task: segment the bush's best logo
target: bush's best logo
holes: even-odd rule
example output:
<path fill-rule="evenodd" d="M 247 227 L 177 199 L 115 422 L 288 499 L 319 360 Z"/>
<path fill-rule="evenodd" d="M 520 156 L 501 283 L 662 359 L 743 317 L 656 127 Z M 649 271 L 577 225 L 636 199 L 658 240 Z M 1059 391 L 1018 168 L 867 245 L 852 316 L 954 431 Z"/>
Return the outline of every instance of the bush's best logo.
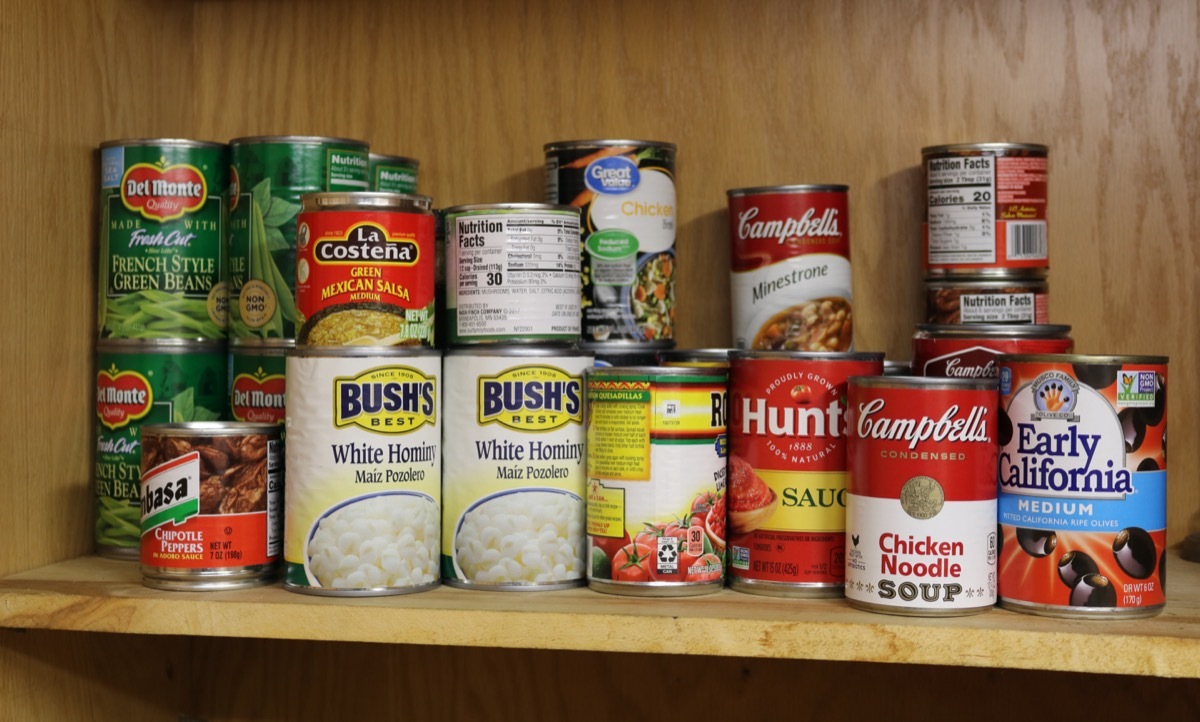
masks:
<path fill-rule="evenodd" d="M 340 377 L 334 380 L 334 423 L 337 428 L 353 425 L 378 433 L 397 434 L 413 431 L 427 424 L 437 424 L 437 382 L 435 377 L 427 376 L 418 369 L 402 366 L 386 366 L 372 369 L 352 378 Z"/>
<path fill-rule="evenodd" d="M 204 206 L 208 196 L 206 180 L 200 170 L 189 164 L 167 165 L 163 158 L 158 164 L 138 163 L 126 170 L 121 181 L 121 198 L 126 208 L 148 219 L 163 222 L 179 218 L 185 214 L 195 212 Z"/>
<path fill-rule="evenodd" d="M 113 430 L 117 429 L 145 416 L 151 409 L 153 402 L 153 392 L 148 380 L 141 374 L 134 371 L 118 371 L 114 364 L 109 370 L 101 370 L 97 375 L 97 390 L 96 407 L 97 417 L 103 425 Z"/>
<path fill-rule="evenodd" d="M 232 384 L 231 400 L 232 414 L 237 421 L 267 423 L 282 423 L 285 419 L 285 397 L 286 381 L 285 376 L 279 374 L 269 375 L 260 367 L 252 374 L 238 374 Z"/>
<path fill-rule="evenodd" d="M 637 188 L 640 182 L 640 172 L 635 162 L 623 156 L 610 156 L 595 160 L 586 167 L 584 179 L 586 186 L 594 192 L 608 194 L 619 194 L 629 192 Z"/>
<path fill-rule="evenodd" d="M 495 376 L 486 376 L 478 378 L 478 420 L 480 424 L 496 423 L 515 430 L 536 432 L 553 430 L 571 423 L 582 424 L 582 379 L 555 367 L 534 365 L 508 369 Z"/>

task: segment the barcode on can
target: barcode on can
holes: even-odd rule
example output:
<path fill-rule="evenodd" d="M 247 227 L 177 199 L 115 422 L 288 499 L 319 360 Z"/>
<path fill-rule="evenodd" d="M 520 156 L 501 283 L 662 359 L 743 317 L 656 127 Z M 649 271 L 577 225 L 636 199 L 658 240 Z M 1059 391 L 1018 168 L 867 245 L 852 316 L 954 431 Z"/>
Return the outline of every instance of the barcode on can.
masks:
<path fill-rule="evenodd" d="M 1045 222 L 1018 222 L 1008 221 L 1006 227 L 1007 258 L 1013 260 L 1047 259 L 1047 227 Z"/>

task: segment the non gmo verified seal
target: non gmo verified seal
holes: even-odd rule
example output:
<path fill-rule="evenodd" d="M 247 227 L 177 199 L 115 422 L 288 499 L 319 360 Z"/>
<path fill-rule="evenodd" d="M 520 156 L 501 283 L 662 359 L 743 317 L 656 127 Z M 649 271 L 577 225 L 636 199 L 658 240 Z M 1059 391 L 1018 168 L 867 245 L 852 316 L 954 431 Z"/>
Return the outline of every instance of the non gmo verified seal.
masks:
<path fill-rule="evenodd" d="M 635 162 L 623 156 L 610 156 L 598 159 L 589 164 L 585 173 L 585 184 L 591 190 L 598 193 L 613 194 L 625 193 L 634 190 L 640 183 L 640 172 Z"/>
<path fill-rule="evenodd" d="M 1157 376 L 1154 371 L 1133 370 L 1128 372 L 1123 370 L 1118 374 L 1117 403 L 1127 407 L 1154 407 L 1158 383 Z"/>

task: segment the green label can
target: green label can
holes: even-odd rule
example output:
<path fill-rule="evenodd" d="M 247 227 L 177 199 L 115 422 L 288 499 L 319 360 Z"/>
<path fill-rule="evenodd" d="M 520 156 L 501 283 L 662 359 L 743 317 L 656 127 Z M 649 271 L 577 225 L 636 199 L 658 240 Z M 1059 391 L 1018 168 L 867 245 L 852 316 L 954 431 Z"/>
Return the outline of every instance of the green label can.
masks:
<path fill-rule="evenodd" d="M 368 145 L 362 141 L 319 137 L 273 136 L 234 139 L 230 144 L 230 204 L 228 240 L 230 335 L 236 338 L 294 338 L 296 329 L 295 282 L 297 216 L 301 208 L 300 196 L 306 193 L 333 191 L 364 191 L 368 189 Z"/>
<path fill-rule="evenodd" d="M 371 191 L 408 194 L 416 193 L 418 184 L 418 175 L 419 161 L 412 158 L 371 153 L 369 157 L 369 182 Z"/>
<path fill-rule="evenodd" d="M 98 329 L 100 338 L 151 339 L 225 339 L 228 314 L 228 288 L 223 251 L 226 217 L 225 199 L 228 183 L 228 147 L 222 144 L 187 140 L 157 139 L 108 141 L 100 146 L 100 220 L 98 272 Z"/>
<path fill-rule="evenodd" d="M 230 344 L 230 408 L 232 419 L 243 422 L 284 424 L 286 419 L 286 355 L 294 346 L 294 342 L 287 340 L 256 341 L 249 339 L 233 339 Z"/>
<path fill-rule="evenodd" d="M 141 428 L 148 424 L 224 420 L 228 397 L 226 344 L 218 342 L 103 340 L 98 343 L 96 369 L 96 440 L 95 485 L 97 497 L 95 532 L 98 554 L 116 558 L 138 559 L 141 511 L 139 488 L 141 449 Z"/>

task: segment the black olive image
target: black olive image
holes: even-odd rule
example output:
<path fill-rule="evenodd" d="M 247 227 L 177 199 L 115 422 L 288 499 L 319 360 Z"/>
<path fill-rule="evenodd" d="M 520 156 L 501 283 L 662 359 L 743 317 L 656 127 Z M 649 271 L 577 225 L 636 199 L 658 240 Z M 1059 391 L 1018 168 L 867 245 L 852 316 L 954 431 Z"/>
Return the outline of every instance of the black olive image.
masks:
<path fill-rule="evenodd" d="M 1151 576 L 1156 568 L 1157 556 L 1154 541 L 1146 530 L 1136 527 L 1130 527 L 1120 531 L 1116 536 L 1113 543 L 1113 552 L 1115 560 L 1121 569 L 1132 577 L 1139 579 L 1145 579 Z"/>
<path fill-rule="evenodd" d="M 997 522 L 997 558 L 1000 559 L 1003 552 L 1004 538 L 1003 528 L 1001 524 Z"/>
<path fill-rule="evenodd" d="M 1121 424 L 1124 437 L 1126 453 L 1132 453 L 1140 448 L 1145 438 L 1146 425 L 1135 409 L 1127 408 L 1120 412 L 1118 419 Z"/>
<path fill-rule="evenodd" d="M 1167 429 L 1164 427 L 1162 437 L 1162 448 L 1164 463 L 1166 462 L 1167 456 Z"/>
<path fill-rule="evenodd" d="M 1017 540 L 1022 549 L 1031 556 L 1037 558 L 1045 557 L 1053 552 L 1057 544 L 1056 534 L 1052 531 L 1021 528 L 1016 528 L 1016 535 Z"/>
<path fill-rule="evenodd" d="M 1069 606 L 1088 607 L 1116 607 L 1116 590 L 1105 576 L 1094 573 L 1083 576 L 1070 592 Z"/>
<path fill-rule="evenodd" d="M 1161 589 L 1165 595 L 1166 579 L 1166 560 L 1165 549 L 1160 556 L 1158 571 L 1159 584 Z"/>
<path fill-rule="evenodd" d="M 1155 471 L 1159 471 L 1159 467 L 1156 461 L 1151 458 L 1146 458 L 1141 461 L 1136 470 L 1140 472 Z"/>
<path fill-rule="evenodd" d="M 1149 408 L 1140 408 L 1138 412 L 1146 426 L 1151 427 L 1156 426 L 1162 422 L 1165 413 L 1166 401 L 1166 392 L 1164 378 L 1159 374 L 1155 374 L 1155 383 L 1154 406 Z"/>
<path fill-rule="evenodd" d="M 1000 447 L 1006 447 L 1011 441 L 1013 436 L 1014 428 L 1010 417 L 1004 409 L 1000 409 L 998 417 L 998 443 Z"/>
<path fill-rule="evenodd" d="M 1119 365 L 1097 364 L 1074 364 L 1073 368 L 1076 378 L 1094 389 L 1100 390 L 1112 385 L 1116 382 L 1119 369 Z"/>
<path fill-rule="evenodd" d="M 1089 574 L 1098 574 L 1099 570 L 1097 565 L 1093 559 L 1085 553 L 1078 551 L 1068 551 L 1059 558 L 1058 565 L 1058 575 L 1066 586 L 1073 589 L 1081 579 Z"/>

